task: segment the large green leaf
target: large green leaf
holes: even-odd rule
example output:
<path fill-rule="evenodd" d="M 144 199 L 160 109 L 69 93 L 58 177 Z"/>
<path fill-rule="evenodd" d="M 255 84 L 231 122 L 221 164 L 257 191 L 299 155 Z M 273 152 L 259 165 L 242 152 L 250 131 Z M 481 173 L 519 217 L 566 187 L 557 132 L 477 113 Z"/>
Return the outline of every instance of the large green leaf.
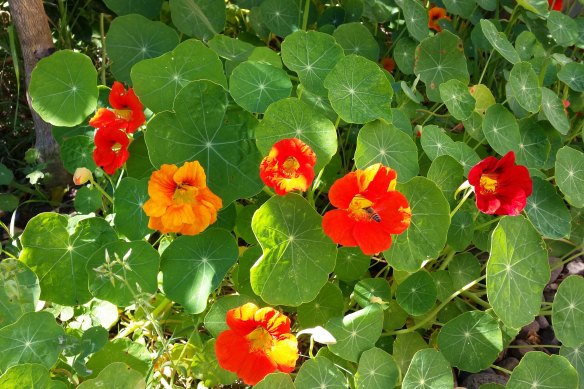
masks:
<path fill-rule="evenodd" d="M 452 370 L 449 363 L 440 352 L 434 349 L 423 349 L 416 352 L 404 377 L 402 385 L 402 389 L 422 389 L 449 388 L 454 386 Z"/>
<path fill-rule="evenodd" d="M 542 110 L 545 117 L 557 131 L 566 136 L 570 128 L 570 123 L 562 101 L 556 93 L 546 87 L 542 88 Z"/>
<path fill-rule="evenodd" d="M 327 281 L 329 274 L 334 268 L 337 252 L 336 245 L 323 233 L 321 225 L 322 217 L 300 196 L 293 193 L 285 196 L 275 196 L 262 205 L 255 213 L 252 220 L 252 229 L 263 250 L 263 255 L 251 270 L 251 282 L 254 292 L 268 303 L 274 305 L 281 304 L 295 306 L 312 301 Z"/>
<path fill-rule="evenodd" d="M 93 150 L 95 146 L 93 138 L 83 135 L 77 135 L 69 138 L 63 141 L 60 150 L 61 159 L 65 168 L 69 173 L 73 174 L 77 168 L 84 167 L 92 171 L 96 170 L 96 165 L 93 158 Z"/>
<path fill-rule="evenodd" d="M 569 236 L 571 228 L 571 219 L 570 212 L 562 199 L 557 193 L 555 187 L 550 183 L 538 177 L 532 177 L 533 191 L 531 195 L 527 199 L 527 204 L 525 210 L 528 217 L 538 231 L 545 237 L 553 239 L 561 239 Z"/>
<path fill-rule="evenodd" d="M 521 137 L 518 125 L 514 115 L 500 104 L 495 104 L 488 108 L 483 121 L 482 130 L 489 144 L 495 151 L 501 155 L 505 155 L 509 150 L 513 150 L 519 153 L 519 146 L 521 142 Z"/>
<path fill-rule="evenodd" d="M 506 325 L 512 328 L 519 328 L 531 322 L 540 309 L 543 289 L 549 280 L 550 274 L 547 251 L 541 237 L 533 227 L 530 222 L 521 216 L 507 217 L 502 218 L 492 234 L 491 250 L 486 270 L 487 280 L 487 296 L 495 313 Z"/>
<path fill-rule="evenodd" d="M 547 26 L 551 35 L 560 46 L 566 47 L 574 45 L 578 39 L 578 26 L 574 17 L 558 11 L 552 10 L 548 16 L 547 21 Z"/>
<path fill-rule="evenodd" d="M 186 35 L 196 37 L 202 40 L 206 41 L 222 31 L 224 27 L 226 19 L 226 8 L 224 0 L 170 0 L 170 8 L 172 20 L 177 29 Z"/>
<path fill-rule="evenodd" d="M 255 119 L 249 114 L 237 109 L 227 109 L 227 93 L 221 86 L 209 81 L 203 80 L 190 83 L 180 92 L 175 101 L 174 112 L 163 112 L 155 116 L 149 123 L 145 137 L 151 160 L 156 167 L 164 163 L 180 164 L 186 161 L 199 160 L 205 170 L 209 186 L 213 192 L 222 198 L 224 207 L 235 199 L 252 196 L 259 192 L 262 186 L 258 171 L 261 157 L 251 137 L 250 129 L 255 126 Z"/>
<path fill-rule="evenodd" d="M 573 90 L 577 92 L 584 92 L 584 63 L 576 62 L 569 62 L 563 66 L 557 74 L 558 79 L 562 81 L 567 85 Z"/>
<path fill-rule="evenodd" d="M 423 177 L 415 177 L 406 183 L 397 185 L 397 189 L 408 199 L 412 215 L 410 225 L 402 234 L 395 236 L 391 248 L 384 253 L 392 266 L 400 270 L 417 271 L 424 260 L 437 257 L 443 248 L 446 241 L 450 220 L 448 203 L 438 187 L 431 181 Z"/>
<path fill-rule="evenodd" d="M 396 3 L 403 11 L 407 30 L 412 37 L 418 41 L 421 41 L 429 36 L 428 23 L 428 13 L 425 7 L 420 3 L 414 0 L 397 0 Z"/>
<path fill-rule="evenodd" d="M 173 49 L 179 42 L 179 37 L 175 30 L 159 21 L 152 21 L 138 14 L 131 14 L 124 16 L 119 16 L 114 19 L 106 36 L 106 43 L 108 55 L 112 61 L 111 66 L 111 70 L 116 79 L 127 83 L 131 83 L 130 73 L 132 66 L 144 59 L 157 57 Z"/>
<path fill-rule="evenodd" d="M 383 120 L 378 120 L 364 125 L 359 132 L 357 139 L 357 145 L 354 158 L 357 168 L 362 169 L 376 163 L 380 163 L 393 169 L 397 172 L 398 181 L 405 182 L 416 176 L 419 171 L 417 147 L 412 138 L 397 128 L 392 124 L 388 123 Z"/>
<path fill-rule="evenodd" d="M 333 318 L 327 323 L 326 328 L 336 339 L 337 343 L 328 346 L 330 351 L 342 358 L 354 362 L 358 361 L 363 351 L 367 350 L 373 347 L 381 334 L 383 323 L 383 311 L 379 304 L 372 304 L 363 309 L 352 313 L 342 318 Z"/>
<path fill-rule="evenodd" d="M 513 371 L 509 379 L 507 387 L 515 389 L 531 389 L 535 388 L 558 389 L 574 389 L 578 388 L 578 375 L 575 369 L 565 357 L 557 355 L 548 355 L 542 352 L 536 351 L 527 353 Z"/>
<path fill-rule="evenodd" d="M 414 63 L 415 59 L 415 54 L 417 43 L 412 39 L 405 37 L 398 40 L 395 44 L 393 51 L 393 57 L 395 61 L 397 66 L 402 73 L 407 74 L 413 74 Z M 424 8 L 424 15 L 427 15 Z M 412 0 L 416 4 L 421 5 Z M 423 36 L 426 37 L 426 34 Z"/>
<path fill-rule="evenodd" d="M 576 347 L 584 343 L 584 337 L 581 328 L 581 324 L 584 320 L 584 302 L 581 298 L 584 292 L 584 279 L 576 274 L 568 277 L 561 282 L 554 299 L 552 310 L 552 319 L 554 326 L 554 333 L 564 346 L 572 347 Z"/>
<path fill-rule="evenodd" d="M 4 372 L 4 373 L 0 378 L 0 387 L 4 389 L 21 389 L 26 388 L 37 389 L 60 389 L 67 388 L 64 382 L 56 381 L 51 380 L 48 368 L 38 363 L 26 363 L 13 366 Z"/>
<path fill-rule="evenodd" d="M 390 83 L 383 72 L 376 63 L 357 55 L 350 55 L 340 59 L 325 79 L 324 85 L 328 90 L 328 96 L 333 108 L 344 121 L 351 123 L 365 123 L 380 118 L 390 121 L 391 117 L 390 105 L 393 93 Z"/>
<path fill-rule="evenodd" d="M 546 127 L 549 127 L 543 122 L 537 121 L 536 115 L 522 119 L 518 121 L 519 131 L 521 140 L 518 146 L 516 155 L 517 159 L 517 164 L 525 165 L 526 167 L 535 169 L 542 168 L 545 164 L 549 157 L 551 146 Z"/>
<path fill-rule="evenodd" d="M 127 365 L 132 369 L 139 372 L 142 376 L 146 376 L 148 370 L 152 362 L 152 358 L 146 346 L 140 343 L 134 342 L 127 338 L 112 339 L 100 350 L 92 355 L 87 362 L 87 366 L 92 372 L 89 378 L 96 377 L 100 372 L 104 370 L 114 362 L 122 362 Z"/>
<path fill-rule="evenodd" d="M 308 145 L 315 153 L 317 157 L 315 169 L 316 174 L 328 164 L 332 157 L 337 151 L 337 139 L 335 125 L 328 119 L 309 105 L 296 98 L 287 98 L 271 104 L 266 111 L 263 119 L 256 129 L 255 134 L 257 147 L 263 155 L 268 155 L 275 142 L 287 138 L 298 138 Z"/>
<path fill-rule="evenodd" d="M 109 389 L 146 389 L 146 383 L 143 375 L 122 362 L 113 362 L 102 370 L 96 378 L 90 379 L 83 382 L 76 388 L 81 389 L 100 389 L 106 387 Z"/>
<path fill-rule="evenodd" d="M 33 109 L 40 115 L 43 120 L 56 126 L 63 126 L 70 127 L 81 123 L 96 107 L 98 94 L 97 83 L 97 72 L 90 58 L 83 54 L 67 50 L 60 50 L 38 62 L 31 74 L 30 85 L 28 89 Z"/>
<path fill-rule="evenodd" d="M 379 57 L 379 45 L 371 33 L 363 24 L 356 22 L 352 23 L 346 23 L 341 25 L 334 31 L 333 36 L 337 43 L 343 48 L 345 55 L 353 54 L 362 56 L 372 61 L 377 61 Z"/>
<path fill-rule="evenodd" d="M 122 240 L 108 244 L 97 250 L 89 259 L 87 265 L 87 270 L 89 277 L 89 288 L 92 294 L 97 298 L 111 302 L 122 308 L 156 292 L 157 288 L 157 278 L 160 259 L 158 252 L 148 243 L 144 241 L 127 242 Z"/>
<path fill-rule="evenodd" d="M 65 340 L 65 333 L 62 327 L 57 324 L 52 314 L 48 312 L 30 312 L 21 316 L 15 323 L 0 329 L 0 371 L 4 371 L 12 366 L 25 363 L 37 363 L 42 365 L 47 368 L 51 368 L 58 358 Z"/>
<path fill-rule="evenodd" d="M 131 69 L 131 76 L 135 92 L 143 104 L 155 112 L 159 112 L 173 109 L 175 99 L 179 92 L 190 82 L 204 79 L 215 82 L 225 87 L 228 86 L 221 61 L 215 53 L 201 42 L 194 39 L 190 39 L 181 43 L 173 50 L 156 58 L 142 60 Z"/>
<path fill-rule="evenodd" d="M 394 388 L 399 377 L 399 371 L 396 363 L 391 355 L 379 348 L 372 348 L 362 353 L 359 362 L 357 373 L 355 375 L 355 384 L 357 389 L 383 389 Z"/>
<path fill-rule="evenodd" d="M 121 16 L 129 14 L 140 14 L 150 19 L 156 18 L 160 13 L 163 1 L 164 0 L 104 0 L 104 2 L 108 8 L 115 12 L 116 14 Z"/>
<path fill-rule="evenodd" d="M 467 67 L 466 59 L 464 54 L 462 42 L 459 37 L 445 30 L 433 36 L 425 39 L 418 46 L 416 52 L 416 60 L 414 71 L 426 85 L 426 92 L 430 100 L 441 102 L 439 88 L 442 83 L 451 80 L 457 80 L 467 85 L 469 81 L 469 75 Z"/>
<path fill-rule="evenodd" d="M 139 180 L 129 177 L 125 177 L 120 183 L 116 189 L 114 199 L 114 212 L 115 210 L 114 224 L 117 230 L 131 240 L 140 240 L 148 233 L 152 231 L 148 227 L 148 218 L 142 207 L 149 197 L 148 192 L 148 181 L 145 179 Z"/>
<path fill-rule="evenodd" d="M 347 389 L 346 379 L 339 369 L 328 359 L 325 357 L 320 356 L 309 360 L 308 360 L 303 363 L 296 377 L 294 384 L 296 389 L 312 389 L 316 388 L 339 389 Z"/>
<path fill-rule="evenodd" d="M 290 35 L 282 42 L 281 51 L 282 60 L 287 67 L 297 73 L 300 81 L 306 89 L 316 94 L 326 96 L 327 91 L 324 85 L 324 79 L 334 67 L 338 60 L 344 56 L 342 47 L 328 34 L 315 31 L 306 31 L 299 30 Z"/>
<path fill-rule="evenodd" d="M 503 349 L 502 333 L 496 320 L 488 313 L 477 311 L 470 311 L 462 314 L 451 320 L 442 327 L 437 339 L 439 348 L 446 359 L 454 366 L 458 367 L 462 370 L 472 372 L 477 372 L 486 368 L 491 365 Z"/>
<path fill-rule="evenodd" d="M 38 302 L 40 291 L 39 282 L 36 275 L 25 265 L 21 262 L 15 259 L 7 258 L 0 261 L 0 328 L 13 323 L 23 314 L 34 311 Z"/>
<path fill-rule="evenodd" d="M 103 218 L 91 218 L 82 220 L 75 225 L 76 219 L 70 219 L 65 216 L 54 213 L 41 213 L 30 220 L 21 237 L 23 248 L 20 259 L 31 268 L 39 278 L 41 289 L 41 299 L 64 305 L 77 305 L 85 303 L 91 299 L 88 287 L 88 278 L 85 268 L 90 256 L 103 245 L 117 239 L 115 232 Z"/>
<path fill-rule="evenodd" d="M 542 95 L 542 91 L 539 85 L 538 76 L 533 69 L 532 65 L 527 62 L 519 62 L 514 64 L 509 76 L 509 84 L 514 97 L 522 108 L 530 112 L 534 113 L 539 111 L 541 105 Z"/>
<path fill-rule="evenodd" d="M 490 21 L 486 19 L 481 19 L 480 24 L 483 33 L 493 48 L 502 55 L 505 59 L 513 64 L 517 63 L 521 60 L 518 53 L 513 46 L 508 40 L 505 34 L 498 31 L 494 24 Z"/>
<path fill-rule="evenodd" d="M 584 348 L 584 344 L 574 347 L 570 347 L 562 346 L 560 349 L 560 355 L 566 358 L 572 365 L 576 370 L 580 379 L 578 389 L 584 389 L 584 379 L 580 378 L 584 376 L 584 352 L 582 349 Z"/>
<path fill-rule="evenodd" d="M 173 241 L 162 254 L 161 270 L 163 275 L 163 287 L 167 296 L 182 305 L 188 312 L 197 314 L 205 310 L 208 297 L 213 290 L 218 287 L 226 273 L 236 262 L 238 255 L 237 243 L 231 234 L 225 230 L 216 228 L 208 230 L 198 235 L 192 236 L 181 236 Z"/>
<path fill-rule="evenodd" d="M 555 176 L 556 182 L 560 190 L 565 196 L 567 201 L 576 207 L 580 208 L 584 207 L 584 155 L 582 152 L 565 145 L 557 153 L 555 168 Z"/>

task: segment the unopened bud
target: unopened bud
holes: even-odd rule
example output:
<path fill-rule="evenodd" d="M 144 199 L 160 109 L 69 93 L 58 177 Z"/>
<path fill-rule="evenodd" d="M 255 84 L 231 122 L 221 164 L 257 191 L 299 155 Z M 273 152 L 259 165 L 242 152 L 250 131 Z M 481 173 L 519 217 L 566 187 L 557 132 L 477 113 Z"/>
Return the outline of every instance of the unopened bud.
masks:
<path fill-rule="evenodd" d="M 76 169 L 74 174 L 73 177 L 73 181 L 75 185 L 80 185 L 84 184 L 92 178 L 92 174 L 90 170 L 84 167 L 81 167 Z"/>

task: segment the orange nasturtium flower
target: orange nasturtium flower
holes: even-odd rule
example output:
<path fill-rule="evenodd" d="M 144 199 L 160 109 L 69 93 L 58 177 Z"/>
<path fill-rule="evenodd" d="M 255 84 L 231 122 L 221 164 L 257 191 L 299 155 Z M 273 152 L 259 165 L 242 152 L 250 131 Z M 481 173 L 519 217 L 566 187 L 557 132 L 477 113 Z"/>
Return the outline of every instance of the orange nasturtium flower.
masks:
<path fill-rule="evenodd" d="M 88 123 L 95 128 L 114 127 L 129 133 L 134 133 L 145 121 L 145 116 L 143 112 L 143 106 L 138 98 L 131 87 L 126 91 L 122 83 L 116 81 L 113 85 L 109 97 L 109 103 L 114 109 L 100 108 Z"/>
<path fill-rule="evenodd" d="M 230 329 L 220 333 L 215 344 L 215 350 L 218 362 L 222 368 L 234 372 L 248 385 L 255 385 L 268 374 L 278 370 L 287 374 L 294 370 L 298 354 L 297 341 L 295 336 L 290 333 L 290 318 L 270 307 L 260 308 L 250 302 L 242 306 L 228 311 L 226 317 L 226 322 Z"/>
<path fill-rule="evenodd" d="M 329 193 L 329 199 L 332 205 L 339 209 L 329 211 L 323 216 L 322 224 L 324 232 L 336 243 L 345 246 L 359 246 L 365 255 L 371 255 L 389 249 L 392 241 L 391 234 L 399 234 L 409 227 L 411 216 L 411 212 L 408 201 L 403 194 L 395 190 L 397 175 L 395 171 L 381 164 L 375 164 L 363 170 L 358 169 L 337 180 L 331 187 Z"/>
<path fill-rule="evenodd" d="M 152 173 L 148 185 L 149 200 L 143 206 L 144 211 L 150 218 L 148 225 L 149 228 L 161 231 L 162 233 L 175 232 L 187 235 L 194 235 L 200 233 L 217 220 L 217 212 L 222 206 L 222 200 L 207 187 L 205 172 L 197 160 L 193 162 L 186 162 L 180 168 L 175 165 L 163 164 L 160 169 Z"/>
<path fill-rule="evenodd" d="M 395 70 L 396 64 L 395 60 L 393 58 L 389 57 L 385 57 L 381 59 L 381 64 L 384 68 L 386 70 L 390 73 L 391 73 Z"/>
<path fill-rule="evenodd" d="M 284 195 L 289 192 L 295 190 L 307 191 L 314 178 L 314 167 L 316 163 L 316 156 L 309 146 L 297 138 L 290 138 L 281 140 L 274 144 L 267 157 L 263 159 L 260 165 L 260 176 L 263 182 L 268 186 L 273 188 L 278 195 Z"/>
<path fill-rule="evenodd" d="M 524 166 L 515 164 L 515 155 L 513 151 L 510 151 L 499 160 L 492 156 L 487 157 L 475 165 L 469 172 L 468 181 L 475 191 L 477 209 L 486 214 L 507 215 L 517 216 L 525 207 L 527 198 L 532 194 L 532 181 L 528 169 Z"/>
<path fill-rule="evenodd" d="M 450 20 L 450 17 L 447 16 L 446 11 L 444 8 L 438 7 L 433 7 L 429 9 L 428 14 L 428 27 L 438 32 L 440 32 L 442 29 L 438 22 L 441 19 L 445 19 Z"/>

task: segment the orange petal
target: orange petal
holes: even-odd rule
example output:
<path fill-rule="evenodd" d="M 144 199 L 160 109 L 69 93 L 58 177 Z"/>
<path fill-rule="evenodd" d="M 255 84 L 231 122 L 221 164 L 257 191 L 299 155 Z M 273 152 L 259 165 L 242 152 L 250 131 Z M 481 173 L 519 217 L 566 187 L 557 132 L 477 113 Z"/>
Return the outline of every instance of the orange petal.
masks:
<path fill-rule="evenodd" d="M 258 324 L 255 318 L 255 313 L 259 309 L 255 304 L 251 303 L 247 303 L 240 307 L 229 310 L 226 315 L 226 324 L 234 331 L 244 336 L 248 334 L 256 328 L 257 328 Z"/>
<path fill-rule="evenodd" d="M 255 385 L 267 375 L 276 371 L 277 365 L 267 356 L 262 352 L 254 352 L 249 354 L 236 373 L 247 385 Z"/>
<path fill-rule="evenodd" d="M 277 364 L 278 370 L 288 373 L 294 370 L 298 356 L 298 352 L 297 341 L 294 335 L 290 334 L 282 335 L 279 340 L 275 341 L 270 354 L 270 358 Z"/>
<path fill-rule="evenodd" d="M 354 231 L 354 236 L 360 248 L 365 255 L 373 255 L 390 248 L 392 242 L 391 235 L 385 231 L 377 222 L 373 221 L 359 222 Z"/>
<path fill-rule="evenodd" d="M 260 308 L 255 314 L 254 317 L 257 323 L 268 330 L 271 335 L 276 337 L 286 333 L 290 333 L 290 319 L 285 315 L 274 309 L 270 307 Z"/>
<path fill-rule="evenodd" d="M 335 181 L 331 187 L 328 195 L 332 205 L 337 208 L 345 209 L 349 208 L 351 202 L 354 196 L 360 193 L 358 182 L 358 178 L 356 172 L 350 172 L 343 177 Z"/>
<path fill-rule="evenodd" d="M 331 238 L 335 243 L 352 247 L 357 246 L 357 242 L 354 237 L 353 233 L 356 221 L 350 217 L 348 211 L 339 209 L 326 212 L 322 221 L 322 226 L 325 234 Z"/>
<path fill-rule="evenodd" d="M 231 330 L 227 330 L 220 333 L 216 340 L 215 347 L 215 351 L 218 363 L 222 368 L 233 372 L 237 372 L 245 362 L 248 357 L 250 344 L 248 340 L 244 337 Z"/>
<path fill-rule="evenodd" d="M 174 173 L 173 180 L 178 184 L 185 183 L 189 185 L 194 186 L 198 188 L 202 188 L 206 187 L 206 176 L 204 171 L 202 167 L 198 161 L 194 161 L 192 162 L 186 162 Z"/>

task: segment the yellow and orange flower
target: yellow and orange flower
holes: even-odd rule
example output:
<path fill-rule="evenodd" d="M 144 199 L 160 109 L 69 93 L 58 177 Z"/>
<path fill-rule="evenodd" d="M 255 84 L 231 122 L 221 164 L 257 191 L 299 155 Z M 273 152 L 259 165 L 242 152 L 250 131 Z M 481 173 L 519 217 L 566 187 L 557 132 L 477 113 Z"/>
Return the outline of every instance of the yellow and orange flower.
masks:
<path fill-rule="evenodd" d="M 198 161 L 184 163 L 180 168 L 175 165 L 163 164 L 159 170 L 152 173 L 148 186 L 148 193 L 150 198 L 143 206 L 144 211 L 150 218 L 148 227 L 163 232 L 161 233 L 175 232 L 187 235 L 194 235 L 200 233 L 217 220 L 217 212 L 222 206 L 222 200 L 209 189 L 206 184 L 206 174 Z"/>
<path fill-rule="evenodd" d="M 290 318 L 270 307 L 260 308 L 250 302 L 242 306 L 228 311 L 226 317 L 226 322 L 230 329 L 219 334 L 215 344 L 215 352 L 220 366 L 225 369 L 234 372 L 248 385 L 255 385 L 267 375 L 278 370 L 287 374 L 294 370 L 298 354 L 297 341 L 295 336 L 290 333 Z"/>
<path fill-rule="evenodd" d="M 316 163 L 316 156 L 310 147 L 299 139 L 295 138 L 291 138 L 281 140 L 274 144 L 267 157 L 263 159 L 260 165 L 260 176 L 263 182 L 268 186 L 273 188 L 278 195 L 284 195 L 289 192 L 295 190 L 306 191 L 311 184 L 314 178 L 314 167 Z"/>
<path fill-rule="evenodd" d="M 442 19 L 450 20 L 450 17 L 448 17 L 444 8 L 438 7 L 431 7 L 428 12 L 428 27 L 438 32 L 442 31 L 441 27 L 438 23 L 439 20 Z"/>
<path fill-rule="evenodd" d="M 381 164 L 375 164 L 363 170 L 359 169 L 346 175 L 331 186 L 329 193 L 329 199 L 332 205 L 339 209 L 332 210 L 325 213 L 322 222 L 323 230 L 335 243 L 350 247 L 359 246 L 365 255 L 371 255 L 389 249 L 392 241 L 391 235 L 401 233 L 409 227 L 411 216 L 411 212 L 408 201 L 405 196 L 395 189 L 397 175 L 395 171 Z"/>
<path fill-rule="evenodd" d="M 96 128 L 114 127 L 129 133 L 134 133 L 145 121 L 145 116 L 143 110 L 143 106 L 138 98 L 131 87 L 126 91 L 122 83 L 116 81 L 113 85 L 109 97 L 109 102 L 113 109 L 100 108 L 88 123 Z"/>

